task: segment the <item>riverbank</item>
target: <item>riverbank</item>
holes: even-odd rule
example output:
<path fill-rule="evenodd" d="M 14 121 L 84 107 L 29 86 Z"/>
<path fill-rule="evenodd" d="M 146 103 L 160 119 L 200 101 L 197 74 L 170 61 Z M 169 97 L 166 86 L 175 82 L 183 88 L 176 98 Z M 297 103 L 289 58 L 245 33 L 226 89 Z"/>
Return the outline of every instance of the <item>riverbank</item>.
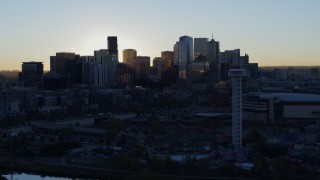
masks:
<path fill-rule="evenodd" d="M 36 164 L 38 163 L 30 164 L 20 164 L 15 162 L 10 164 L 9 162 L 1 162 L 0 165 L 0 173 L 14 172 L 18 172 L 30 174 L 35 174 L 43 176 L 64 177 L 72 178 L 75 179 L 75 178 L 82 179 L 105 179 L 120 180 L 125 179 L 123 178 L 131 173 L 128 172 L 116 172 L 109 171 L 106 169 L 84 167 L 74 166 L 61 165 L 47 164 Z"/>

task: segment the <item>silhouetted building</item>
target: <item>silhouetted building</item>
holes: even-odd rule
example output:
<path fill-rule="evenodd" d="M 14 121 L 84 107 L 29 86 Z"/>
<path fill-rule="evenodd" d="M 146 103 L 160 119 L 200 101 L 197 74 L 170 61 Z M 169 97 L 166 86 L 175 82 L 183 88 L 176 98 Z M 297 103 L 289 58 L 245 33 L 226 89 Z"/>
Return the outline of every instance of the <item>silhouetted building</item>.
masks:
<path fill-rule="evenodd" d="M 221 74 L 221 79 L 222 81 L 226 81 L 228 78 L 228 72 L 231 68 L 233 65 L 238 64 L 239 67 L 240 53 L 240 49 L 236 49 L 234 50 L 227 50 L 223 52 L 220 52 L 220 56 Z"/>
<path fill-rule="evenodd" d="M 310 71 L 311 78 L 315 79 L 319 79 L 320 75 L 319 77 L 320 73 L 319 68 L 311 68 Z"/>
<path fill-rule="evenodd" d="M 164 73 L 166 69 L 165 66 L 165 61 L 160 57 L 155 57 L 153 60 L 153 67 L 155 72 L 152 74 L 156 75 L 154 77 L 156 78 L 153 78 L 157 81 L 159 81 L 161 78 L 163 71 Z"/>
<path fill-rule="evenodd" d="M 194 59 L 195 59 L 200 55 L 206 56 L 207 50 L 206 51 L 207 46 L 208 38 L 194 38 Z"/>
<path fill-rule="evenodd" d="M 291 80 L 291 81 L 295 80 L 295 69 L 291 67 L 288 67 L 286 70 L 287 80 Z"/>
<path fill-rule="evenodd" d="M 119 63 L 117 67 L 118 77 L 118 81 L 120 85 L 127 86 L 133 86 L 134 84 L 134 75 L 132 67 L 127 64 L 123 63 Z"/>
<path fill-rule="evenodd" d="M 209 78 L 208 78 L 210 82 L 219 82 L 221 79 L 221 75 L 220 56 L 220 49 L 219 42 L 214 40 L 215 39 L 211 39 L 206 45 L 206 58 L 210 65 Z"/>
<path fill-rule="evenodd" d="M 56 56 L 50 56 L 50 72 L 56 73 Z"/>
<path fill-rule="evenodd" d="M 96 65 L 98 65 L 93 62 L 84 62 L 82 65 L 82 80 L 84 85 L 93 86 L 94 84 L 94 66 Z"/>
<path fill-rule="evenodd" d="M 100 49 L 102 50 L 94 51 L 95 61 L 98 64 L 102 64 L 100 65 L 106 66 L 106 73 L 107 85 L 115 85 L 117 82 L 117 67 L 118 63 L 119 63 L 116 55 L 114 55 L 110 54 L 108 50 L 104 49 Z"/>
<path fill-rule="evenodd" d="M 98 64 L 95 63 L 95 57 L 93 56 L 82 56 L 80 57 L 82 72 L 82 84 L 88 85 L 89 86 L 93 86 L 94 84 L 94 66 Z"/>
<path fill-rule="evenodd" d="M 173 50 L 174 48 L 174 65 L 179 65 L 179 42 L 176 42 L 174 45 Z"/>
<path fill-rule="evenodd" d="M 107 74 L 108 70 L 107 71 L 107 66 L 106 66 L 102 64 L 95 64 L 93 67 L 93 81 L 94 79 L 93 84 L 95 86 L 103 86 L 107 84 L 108 84 Z"/>
<path fill-rule="evenodd" d="M 111 55 L 117 55 L 118 57 L 118 49 L 117 36 L 109 36 L 108 39 L 108 50 Z"/>
<path fill-rule="evenodd" d="M 19 78 L 21 82 L 24 82 L 24 86 L 27 87 L 37 87 L 40 86 L 35 83 L 40 82 L 36 80 L 42 79 L 41 78 L 43 74 L 43 63 L 41 62 L 36 62 L 33 61 L 29 62 L 23 62 L 22 65 L 22 72 L 19 74 Z"/>
<path fill-rule="evenodd" d="M 280 69 L 276 68 L 275 70 L 274 68 L 275 78 L 277 80 L 286 80 L 286 69 Z"/>
<path fill-rule="evenodd" d="M 150 57 L 146 56 L 137 56 L 134 60 L 133 58 L 133 63 L 135 80 L 147 79 L 149 75 L 150 61 Z"/>
<path fill-rule="evenodd" d="M 257 79 L 259 78 L 259 74 L 258 63 L 249 63 L 248 66 L 248 72 L 247 70 L 248 74 L 248 77 L 251 79 Z"/>
<path fill-rule="evenodd" d="M 172 51 L 162 51 L 161 53 L 161 57 L 163 60 L 165 65 L 165 69 L 166 71 L 170 69 L 174 64 L 174 52 Z"/>
<path fill-rule="evenodd" d="M 66 64 L 69 63 L 67 64 L 75 63 L 75 53 L 68 53 L 62 52 L 60 53 L 56 53 L 55 60 L 55 66 L 54 68 L 56 72 L 57 73 L 61 75 L 68 74 L 70 74 L 71 69 L 66 68 Z M 52 58 L 54 59 L 53 56 Z M 53 62 L 54 64 L 54 61 Z"/>
<path fill-rule="evenodd" d="M 206 78 L 206 74 L 208 73 L 209 69 L 209 63 L 205 61 L 193 61 L 195 62 L 191 62 L 189 66 L 190 66 L 190 72 L 189 79 L 194 82 L 205 82 Z"/>
<path fill-rule="evenodd" d="M 189 65 L 193 60 L 193 38 L 188 36 L 183 36 L 179 38 L 179 78 L 185 80 L 188 78 L 188 73 L 190 73 Z"/>

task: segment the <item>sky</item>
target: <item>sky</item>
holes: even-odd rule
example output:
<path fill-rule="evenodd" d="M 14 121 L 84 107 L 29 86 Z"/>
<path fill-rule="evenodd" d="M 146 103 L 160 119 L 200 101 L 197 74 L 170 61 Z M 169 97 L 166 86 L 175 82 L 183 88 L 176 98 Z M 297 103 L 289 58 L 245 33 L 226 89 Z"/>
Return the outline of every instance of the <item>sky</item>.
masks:
<path fill-rule="evenodd" d="M 27 0 L 0 0 L 0 70 L 21 70 L 21 63 L 27 61 L 40 61 L 44 63 L 44 69 L 49 70 L 50 62 L 48 58 L 58 52 L 74 52 L 81 55 L 93 55 L 93 50 L 107 49 L 107 36 L 118 36 L 119 61 L 122 62 L 122 50 L 128 48 L 136 49 L 138 55 L 150 56 L 152 58 L 160 56 L 161 51 L 168 50 L 173 50 L 173 46 L 180 36 L 188 35 L 194 38 L 201 37 L 213 38 L 220 42 L 220 51 L 240 48 L 243 56 L 246 52 L 250 57 L 250 62 L 257 62 L 261 66 L 297 66 L 304 65 L 309 66 L 320 65 L 320 0 L 268 0 L 262 1 L 254 0 L 133 0 Z"/>

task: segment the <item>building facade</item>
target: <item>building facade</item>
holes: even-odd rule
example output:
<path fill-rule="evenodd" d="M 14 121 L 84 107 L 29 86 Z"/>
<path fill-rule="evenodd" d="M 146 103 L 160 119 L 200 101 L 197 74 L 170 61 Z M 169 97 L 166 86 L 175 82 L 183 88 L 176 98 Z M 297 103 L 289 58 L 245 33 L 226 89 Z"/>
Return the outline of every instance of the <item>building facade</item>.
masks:
<path fill-rule="evenodd" d="M 188 36 L 181 36 L 179 40 L 179 79 L 187 80 L 189 71 L 190 71 L 189 66 L 189 65 L 193 60 L 193 38 Z"/>

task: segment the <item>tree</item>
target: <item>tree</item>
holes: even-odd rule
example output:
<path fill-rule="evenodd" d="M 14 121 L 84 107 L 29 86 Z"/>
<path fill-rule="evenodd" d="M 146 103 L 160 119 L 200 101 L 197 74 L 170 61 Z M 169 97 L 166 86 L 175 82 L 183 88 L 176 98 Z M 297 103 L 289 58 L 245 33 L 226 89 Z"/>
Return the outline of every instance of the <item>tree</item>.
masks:
<path fill-rule="evenodd" d="M 262 177 L 268 175 L 269 171 L 269 164 L 265 158 L 262 158 L 258 159 L 255 163 L 255 169 L 257 173 L 258 176 Z"/>
<path fill-rule="evenodd" d="M 153 133 L 157 134 L 161 134 L 161 135 L 165 134 L 165 127 L 159 120 L 157 116 L 153 116 L 149 118 L 148 119 L 148 126 L 152 131 Z"/>
<path fill-rule="evenodd" d="M 115 118 L 111 118 L 108 123 L 108 127 L 107 125 L 108 130 L 110 130 L 118 132 L 124 129 L 124 126 L 121 120 Z"/>

